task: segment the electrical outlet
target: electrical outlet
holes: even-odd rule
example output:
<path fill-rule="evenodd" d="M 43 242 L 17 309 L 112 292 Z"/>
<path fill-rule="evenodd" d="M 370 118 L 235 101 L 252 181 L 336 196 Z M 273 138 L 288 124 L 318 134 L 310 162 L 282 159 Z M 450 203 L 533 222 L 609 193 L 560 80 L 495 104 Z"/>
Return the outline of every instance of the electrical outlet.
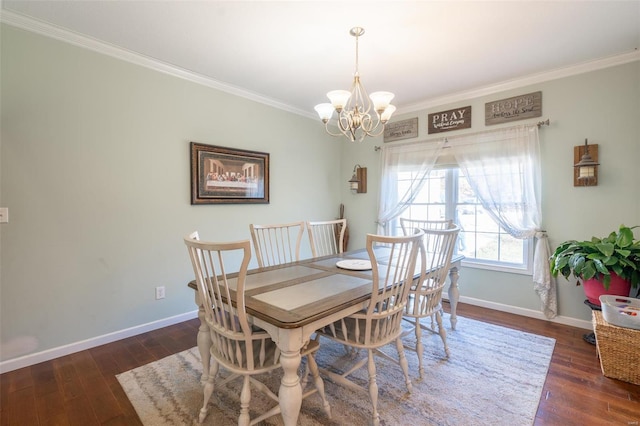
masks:
<path fill-rule="evenodd" d="M 155 288 L 155 294 L 156 300 L 163 299 L 165 298 L 165 288 L 164 286 L 160 286 Z"/>
<path fill-rule="evenodd" d="M 0 208 L 0 223 L 8 223 L 9 219 L 9 215 L 8 208 Z"/>

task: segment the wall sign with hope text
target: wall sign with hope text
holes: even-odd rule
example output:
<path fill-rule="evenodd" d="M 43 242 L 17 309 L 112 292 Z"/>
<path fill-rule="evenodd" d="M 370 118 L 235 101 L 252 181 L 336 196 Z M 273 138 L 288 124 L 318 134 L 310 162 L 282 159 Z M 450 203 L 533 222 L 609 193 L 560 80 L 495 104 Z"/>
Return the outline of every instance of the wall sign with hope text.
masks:
<path fill-rule="evenodd" d="M 442 132 L 470 128 L 471 126 L 471 106 L 468 106 L 430 114 L 428 114 L 428 134 L 438 133 Z"/>
<path fill-rule="evenodd" d="M 514 97 L 486 103 L 485 106 L 485 125 L 490 125 L 529 118 L 542 116 L 542 91 L 531 93 Z"/>

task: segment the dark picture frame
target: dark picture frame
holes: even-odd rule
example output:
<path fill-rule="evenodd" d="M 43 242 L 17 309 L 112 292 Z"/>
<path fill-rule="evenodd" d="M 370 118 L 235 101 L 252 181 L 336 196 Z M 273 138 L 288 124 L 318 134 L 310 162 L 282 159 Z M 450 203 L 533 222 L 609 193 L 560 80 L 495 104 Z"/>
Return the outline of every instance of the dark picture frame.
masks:
<path fill-rule="evenodd" d="M 254 203 L 269 203 L 269 154 L 260 152 L 203 144 L 191 141 L 190 146 L 191 172 L 191 204 L 231 204 Z"/>

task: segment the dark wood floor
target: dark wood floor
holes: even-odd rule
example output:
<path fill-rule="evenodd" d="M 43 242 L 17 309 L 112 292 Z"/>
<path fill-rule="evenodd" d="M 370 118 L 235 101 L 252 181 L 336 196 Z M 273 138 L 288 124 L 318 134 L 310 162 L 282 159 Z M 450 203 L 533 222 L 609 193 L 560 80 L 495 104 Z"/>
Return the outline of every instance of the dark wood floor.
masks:
<path fill-rule="evenodd" d="M 1 392 L 0 425 L 140 425 L 140 421 L 114 375 L 195 346 L 198 319 L 182 323 L 0 375 Z M 640 386 L 606 378 L 602 375 L 594 346 L 582 341 L 585 330 L 468 305 L 460 303 L 458 313 L 463 316 L 554 338 L 557 342 L 535 420 L 535 425 L 640 425 Z"/>

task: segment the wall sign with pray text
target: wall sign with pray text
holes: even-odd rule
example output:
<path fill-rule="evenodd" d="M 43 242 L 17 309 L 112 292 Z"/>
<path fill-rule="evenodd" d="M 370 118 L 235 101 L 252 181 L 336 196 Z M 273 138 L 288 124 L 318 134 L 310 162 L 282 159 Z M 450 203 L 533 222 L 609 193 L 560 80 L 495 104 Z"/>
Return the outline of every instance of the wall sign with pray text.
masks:
<path fill-rule="evenodd" d="M 490 125 L 529 118 L 542 116 L 542 91 L 531 93 L 514 97 L 491 102 L 485 104 L 485 125 Z"/>
<path fill-rule="evenodd" d="M 470 128 L 471 126 L 471 106 L 465 106 L 467 107 L 458 108 L 446 111 L 428 114 L 428 134 L 438 133 L 442 132 Z"/>

